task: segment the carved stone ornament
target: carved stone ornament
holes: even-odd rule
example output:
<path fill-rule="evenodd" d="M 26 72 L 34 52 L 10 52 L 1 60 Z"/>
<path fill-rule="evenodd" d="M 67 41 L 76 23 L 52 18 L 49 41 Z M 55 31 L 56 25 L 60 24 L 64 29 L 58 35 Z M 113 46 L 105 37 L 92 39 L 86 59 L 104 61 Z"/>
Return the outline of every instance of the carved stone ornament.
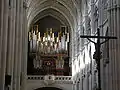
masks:
<path fill-rule="evenodd" d="M 27 2 L 24 1 L 23 4 L 23 6 L 26 10 L 28 7 L 28 6 Z"/>
<path fill-rule="evenodd" d="M 46 85 L 50 85 L 55 83 L 55 76 L 53 75 L 45 75 L 44 78 L 44 82 Z"/>

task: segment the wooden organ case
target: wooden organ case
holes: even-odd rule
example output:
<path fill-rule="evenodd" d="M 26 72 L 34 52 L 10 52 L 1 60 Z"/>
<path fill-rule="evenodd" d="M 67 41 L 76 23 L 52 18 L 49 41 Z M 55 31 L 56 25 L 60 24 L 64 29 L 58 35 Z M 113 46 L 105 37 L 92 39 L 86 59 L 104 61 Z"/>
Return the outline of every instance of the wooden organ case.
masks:
<path fill-rule="evenodd" d="M 69 34 L 66 26 L 61 27 L 61 30 L 58 32 L 53 32 L 53 30 L 52 28 L 48 29 L 47 30 L 42 36 L 38 29 L 38 25 L 35 25 L 31 31 L 29 33 L 28 51 L 28 74 L 31 75 L 31 74 L 38 75 L 51 75 L 49 74 L 58 75 L 69 76 L 70 72 L 69 63 L 69 52 L 68 54 L 69 48 Z"/>

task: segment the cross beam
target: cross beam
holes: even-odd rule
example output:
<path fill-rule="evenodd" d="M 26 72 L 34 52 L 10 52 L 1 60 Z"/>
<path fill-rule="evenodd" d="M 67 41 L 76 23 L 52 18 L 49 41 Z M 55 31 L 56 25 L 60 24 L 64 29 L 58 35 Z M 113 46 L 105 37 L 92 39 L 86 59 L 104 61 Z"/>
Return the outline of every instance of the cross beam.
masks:
<path fill-rule="evenodd" d="M 105 36 L 99 36 L 100 39 L 117 39 L 117 37 Z M 79 37 L 84 38 L 98 38 L 98 36 L 92 36 L 82 35 Z"/>
<path fill-rule="evenodd" d="M 91 42 L 95 44 L 95 51 L 93 57 L 93 59 L 97 60 L 96 61 L 98 73 L 98 90 L 101 90 L 101 78 L 100 65 L 100 61 L 102 52 L 100 51 L 101 45 L 102 44 L 109 40 L 110 39 L 117 39 L 117 37 L 107 36 L 100 36 L 100 30 L 98 27 L 97 32 L 97 36 L 91 36 L 83 35 L 79 36 L 82 38 L 86 38 Z M 97 42 L 92 41 L 90 38 L 96 38 L 97 40 Z M 99 41 L 102 39 L 107 39 L 105 41 L 101 42 Z"/>

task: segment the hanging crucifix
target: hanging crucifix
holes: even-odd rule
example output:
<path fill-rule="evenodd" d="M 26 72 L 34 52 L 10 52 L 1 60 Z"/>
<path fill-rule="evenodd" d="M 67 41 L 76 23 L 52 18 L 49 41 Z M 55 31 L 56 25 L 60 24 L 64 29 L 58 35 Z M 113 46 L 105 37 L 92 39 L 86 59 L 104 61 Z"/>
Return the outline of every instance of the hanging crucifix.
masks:
<path fill-rule="evenodd" d="M 117 37 L 107 36 L 100 36 L 100 30 L 98 27 L 97 32 L 97 36 L 91 36 L 83 35 L 79 36 L 82 38 L 86 38 L 91 42 L 95 44 L 95 51 L 93 57 L 93 59 L 97 60 L 96 61 L 98 73 L 98 90 L 101 90 L 101 82 L 100 69 L 100 59 L 102 58 L 102 54 L 101 56 L 102 52 L 100 50 L 102 44 L 106 42 L 110 39 L 117 39 Z M 97 40 L 97 42 L 92 41 L 90 38 L 96 38 Z M 100 39 L 105 39 L 105 41 L 101 42 L 100 43 Z"/>

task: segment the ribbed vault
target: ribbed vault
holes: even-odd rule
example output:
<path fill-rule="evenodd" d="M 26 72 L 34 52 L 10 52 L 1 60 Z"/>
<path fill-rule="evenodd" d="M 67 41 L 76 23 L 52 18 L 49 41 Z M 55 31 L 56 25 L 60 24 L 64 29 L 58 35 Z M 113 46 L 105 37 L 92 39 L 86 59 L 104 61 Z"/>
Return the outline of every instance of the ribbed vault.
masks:
<path fill-rule="evenodd" d="M 74 29 L 76 27 L 77 23 L 78 12 L 75 2 L 75 0 L 27 0 L 28 8 L 28 16 L 27 14 L 28 22 L 28 27 L 32 24 L 39 20 L 40 19 L 44 17 L 49 15 L 57 19 L 63 24 L 70 27 L 72 29 Z"/>
<path fill-rule="evenodd" d="M 79 20 L 80 6 L 80 1 L 82 0 L 27 0 L 28 9 L 27 10 L 28 29 L 29 28 L 28 30 L 30 30 L 30 27 L 38 21 L 43 18 L 47 16 L 51 16 L 61 22 L 63 25 L 68 26 L 69 31 L 70 35 L 70 43 L 71 43 L 69 47 L 70 49 L 72 48 L 73 38 L 71 37 L 74 37 L 75 31 L 76 31 L 78 27 L 77 28 Z M 70 55 L 72 55 L 72 51 L 68 53 L 70 53 Z M 71 60 L 70 61 L 71 63 Z"/>
<path fill-rule="evenodd" d="M 62 24 L 67 26 L 70 27 L 68 22 L 66 18 L 59 12 L 51 8 L 49 8 L 41 12 L 37 15 L 36 16 L 32 21 L 31 25 L 35 23 L 39 20 L 45 17 L 50 16 L 54 17 L 56 19 L 62 23 Z"/>

